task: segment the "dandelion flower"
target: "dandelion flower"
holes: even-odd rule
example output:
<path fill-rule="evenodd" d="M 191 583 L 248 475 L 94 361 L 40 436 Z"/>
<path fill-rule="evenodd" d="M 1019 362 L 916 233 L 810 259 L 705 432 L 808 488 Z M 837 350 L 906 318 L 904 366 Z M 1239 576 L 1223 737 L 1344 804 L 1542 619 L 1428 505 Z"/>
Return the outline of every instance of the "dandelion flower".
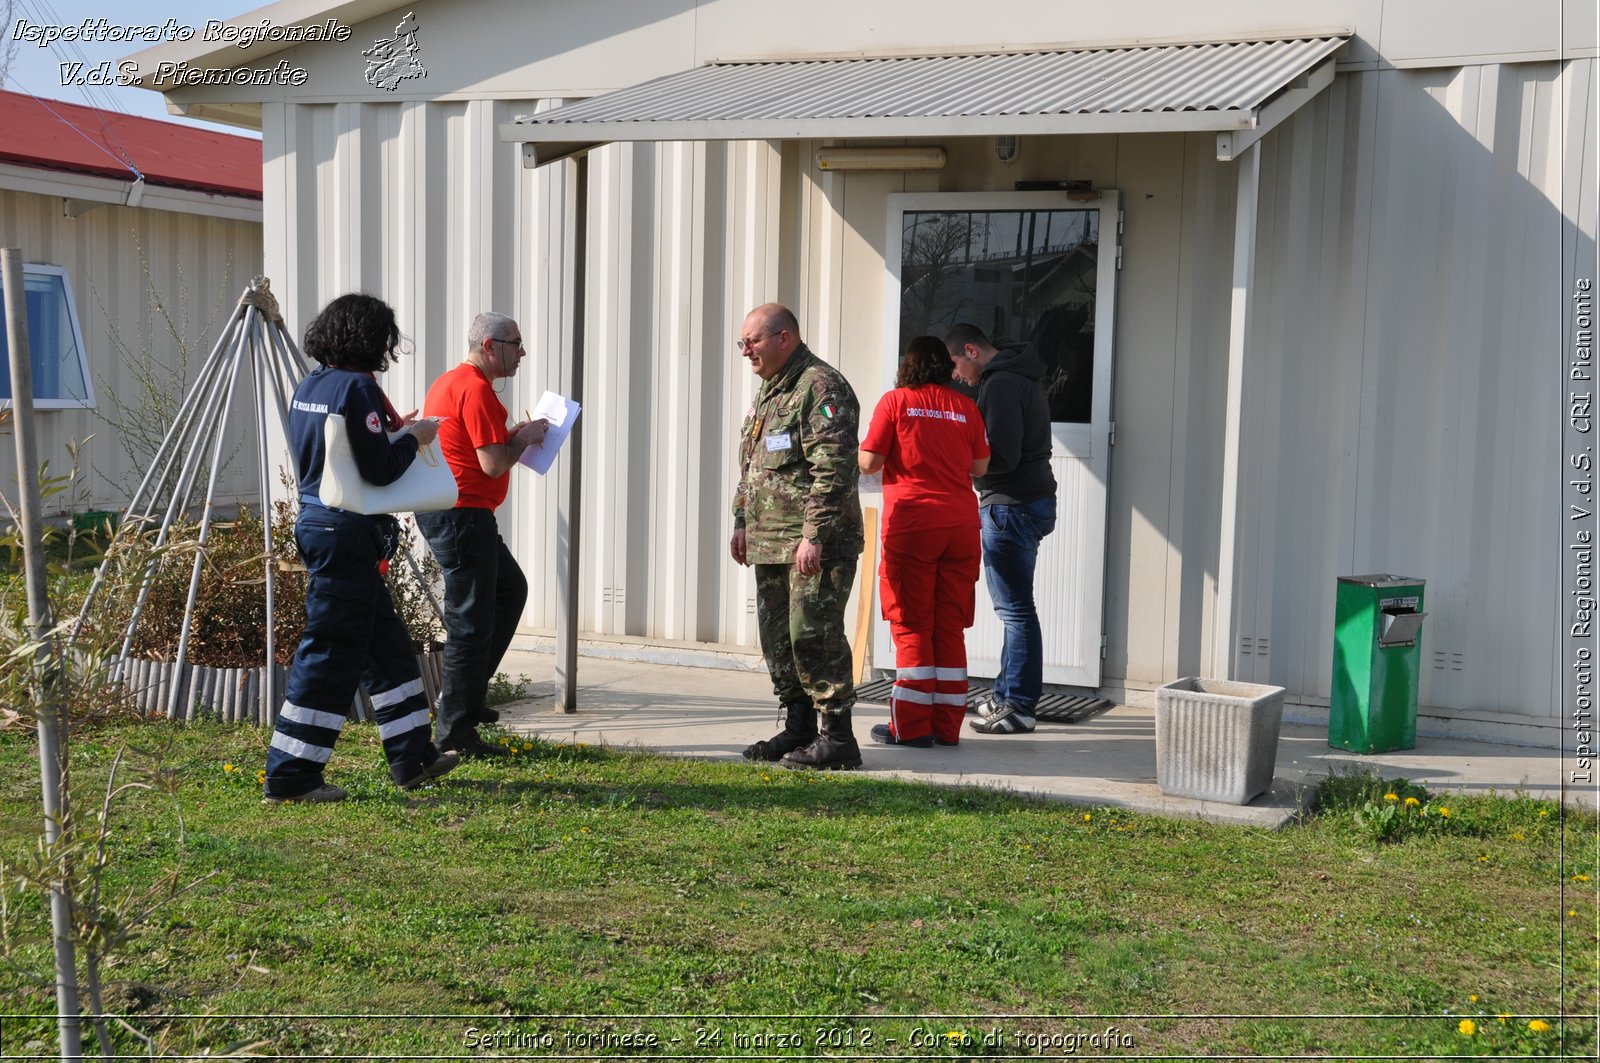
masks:
<path fill-rule="evenodd" d="M 1508 1024 L 1512 1016 L 1510 1012 L 1503 1012 L 1497 1015 L 1497 1020 L 1502 1024 Z"/>
<path fill-rule="evenodd" d="M 1086 813 L 1083 816 L 1084 822 L 1092 822 L 1092 814 Z"/>
<path fill-rule="evenodd" d="M 1590 881 L 1590 876 L 1581 873 L 1573 875 L 1573 880 L 1581 882 L 1586 882 Z"/>
<path fill-rule="evenodd" d="M 1520 842 L 1525 840 L 1525 835 L 1519 831 L 1517 832 L 1513 832 L 1512 836 L 1512 840 Z"/>
<path fill-rule="evenodd" d="M 1445 818 L 1449 818 L 1452 814 L 1450 809 L 1442 805 L 1438 810 L 1440 815 Z"/>
<path fill-rule="evenodd" d="M 1476 1023 L 1470 1019 L 1463 1019 L 1458 1024 L 1457 1030 L 1461 1035 L 1469 1037 L 1473 1036 L 1477 1031 Z"/>
<path fill-rule="evenodd" d="M 1477 858 L 1479 862 L 1487 862 L 1490 858 L 1486 855 L 1481 855 Z"/>
<path fill-rule="evenodd" d="M 230 773 L 236 771 L 235 766 L 231 763 L 226 763 L 222 766 L 224 771 Z"/>
<path fill-rule="evenodd" d="M 1540 1033 L 1547 1032 L 1551 1028 L 1549 1023 L 1541 1019 L 1535 1019 L 1530 1021 L 1527 1025 L 1528 1030 L 1535 1033 Z"/>
<path fill-rule="evenodd" d="M 590 828 L 586 826 L 581 828 L 581 833 L 590 833 Z"/>
<path fill-rule="evenodd" d="M 1577 913 L 1575 909 L 1569 909 L 1567 913 L 1568 917 L 1576 917 Z"/>
<path fill-rule="evenodd" d="M 1392 792 L 1384 794 L 1384 800 L 1392 802 L 1396 802 L 1400 799 L 1397 794 Z"/>
<path fill-rule="evenodd" d="M 1421 803 L 1419 799 L 1413 796 L 1407 796 L 1404 801 L 1404 805 L 1409 808 L 1419 806 Z"/>
<path fill-rule="evenodd" d="M 1476 1003 L 1479 999 L 1478 994 L 1470 994 L 1468 998 L 1469 1002 Z"/>
<path fill-rule="evenodd" d="M 1538 814 L 1540 818 L 1544 818 L 1548 816 L 1549 813 L 1548 810 L 1540 810 Z"/>

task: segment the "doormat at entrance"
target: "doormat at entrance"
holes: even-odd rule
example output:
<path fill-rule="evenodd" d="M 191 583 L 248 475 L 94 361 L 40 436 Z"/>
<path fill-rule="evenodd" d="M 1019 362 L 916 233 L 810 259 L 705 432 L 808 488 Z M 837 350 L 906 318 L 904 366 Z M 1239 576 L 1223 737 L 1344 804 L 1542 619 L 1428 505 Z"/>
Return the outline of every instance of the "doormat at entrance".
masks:
<path fill-rule="evenodd" d="M 1077 724 L 1107 711 L 1114 706 L 1109 699 L 1085 695 L 1045 692 L 1034 710 L 1038 722 Z M 893 679 L 880 679 L 860 684 L 856 688 L 857 700 L 869 704 L 888 704 L 893 684 Z M 974 682 L 969 684 L 967 703 L 969 710 L 980 700 L 988 697 L 992 691 L 990 686 Z"/>

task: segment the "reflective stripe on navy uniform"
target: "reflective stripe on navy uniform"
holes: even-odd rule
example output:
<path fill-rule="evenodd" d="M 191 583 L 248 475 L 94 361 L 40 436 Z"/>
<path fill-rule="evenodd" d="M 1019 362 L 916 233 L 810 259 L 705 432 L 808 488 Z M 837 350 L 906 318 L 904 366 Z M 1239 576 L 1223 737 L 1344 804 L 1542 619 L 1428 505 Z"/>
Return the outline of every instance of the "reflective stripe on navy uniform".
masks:
<path fill-rule="evenodd" d="M 380 486 L 397 480 L 415 457 L 418 445 L 409 435 L 391 445 L 386 432 L 387 406 L 380 388 L 369 374 L 323 366 L 308 376 L 296 391 L 289 415 L 289 439 L 299 472 L 300 513 L 296 523 L 296 543 L 308 569 L 305 628 L 292 665 L 268 754 L 266 790 L 268 796 L 293 797 L 316 788 L 360 686 L 369 694 L 392 778 L 411 779 L 438 754 L 430 742 L 429 711 L 409 634 L 395 611 L 377 564 L 392 551 L 393 517 L 362 515 L 323 506 L 318 498 L 324 457 L 323 426 L 328 413 L 342 413 L 362 477 Z"/>

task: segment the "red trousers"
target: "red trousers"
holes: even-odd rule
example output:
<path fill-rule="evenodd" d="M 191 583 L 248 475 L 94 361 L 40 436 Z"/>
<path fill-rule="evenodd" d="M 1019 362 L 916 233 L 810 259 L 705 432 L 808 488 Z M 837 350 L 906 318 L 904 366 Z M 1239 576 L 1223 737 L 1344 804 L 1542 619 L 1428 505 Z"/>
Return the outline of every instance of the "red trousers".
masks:
<path fill-rule="evenodd" d="M 879 598 L 895 644 L 897 675 L 890 702 L 891 730 L 898 739 L 910 740 L 932 735 L 942 744 L 955 745 L 959 739 L 967 692 L 965 629 L 974 623 L 975 589 L 981 562 L 980 536 L 977 526 L 892 531 L 884 536 Z"/>

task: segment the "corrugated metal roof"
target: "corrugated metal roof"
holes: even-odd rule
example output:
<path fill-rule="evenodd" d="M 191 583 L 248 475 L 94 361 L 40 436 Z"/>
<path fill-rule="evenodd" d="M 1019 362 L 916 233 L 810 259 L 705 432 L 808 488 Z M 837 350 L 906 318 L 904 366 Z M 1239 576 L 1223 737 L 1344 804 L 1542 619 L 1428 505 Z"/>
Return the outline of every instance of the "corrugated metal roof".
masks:
<path fill-rule="evenodd" d="M 1349 39 L 1341 34 L 1286 39 L 1170 44 L 994 54 L 780 60 L 710 64 L 521 119 L 506 136 L 523 142 L 706 139 L 1250 129 L 1258 108 L 1331 56 Z"/>
<path fill-rule="evenodd" d="M 262 199 L 262 141 L 183 125 L 0 90 L 0 161 L 41 169 L 84 173 L 133 180 L 129 159 L 149 184 L 257 199 Z"/>

